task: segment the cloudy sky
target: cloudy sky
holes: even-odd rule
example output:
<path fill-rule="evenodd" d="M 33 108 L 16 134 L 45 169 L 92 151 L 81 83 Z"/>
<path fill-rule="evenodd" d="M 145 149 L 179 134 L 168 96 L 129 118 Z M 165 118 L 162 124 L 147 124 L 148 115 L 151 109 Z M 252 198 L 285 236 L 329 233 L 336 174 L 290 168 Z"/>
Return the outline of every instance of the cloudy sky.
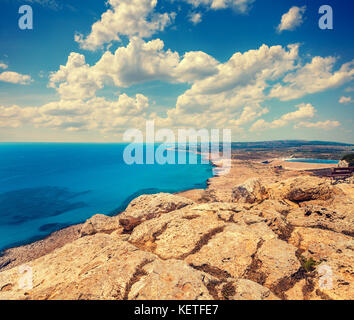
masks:
<path fill-rule="evenodd" d="M 285 139 L 329 140 L 353 143 L 354 88 L 353 1 L 293 0 L 99 0 L 1 0 L 0 18 L 0 141 L 67 141 L 104 142 L 121 141 L 123 132 L 130 128 L 144 128 L 146 120 L 154 119 L 157 128 L 232 129 L 233 141 L 251 141 Z M 323 3 L 333 7 L 334 30 L 321 30 L 317 24 L 321 16 L 318 12 Z M 30 4 L 33 9 L 33 30 L 20 30 L 18 8 L 24 4 Z"/>

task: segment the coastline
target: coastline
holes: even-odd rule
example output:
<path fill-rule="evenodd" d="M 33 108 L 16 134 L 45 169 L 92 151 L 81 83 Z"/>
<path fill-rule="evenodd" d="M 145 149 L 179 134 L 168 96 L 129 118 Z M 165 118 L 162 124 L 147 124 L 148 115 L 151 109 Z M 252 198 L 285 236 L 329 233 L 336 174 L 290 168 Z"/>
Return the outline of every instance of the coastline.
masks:
<path fill-rule="evenodd" d="M 314 164 L 290 162 L 286 162 L 279 159 L 265 159 L 272 162 L 264 164 L 259 160 L 232 160 L 231 171 L 225 175 L 215 174 L 207 180 L 205 189 L 188 189 L 173 193 L 174 194 L 184 197 L 199 203 L 204 202 L 205 198 L 212 197 L 218 197 L 219 200 L 230 201 L 232 194 L 232 186 L 242 183 L 251 177 L 260 177 L 265 181 L 271 181 L 274 174 L 274 166 L 289 164 L 291 165 L 284 166 L 282 171 L 277 173 L 280 178 L 284 179 L 304 174 L 308 170 L 314 170 L 326 168 L 330 168 L 337 165 L 329 164 Z M 1 252 L 0 259 L 0 272 L 20 265 L 26 263 L 43 256 L 79 238 L 81 228 L 85 222 L 73 225 L 54 232 L 42 239 L 31 243 L 22 245 L 7 249 Z M 211 154 L 202 156 L 207 156 L 211 166 L 215 168 L 221 167 L 222 163 L 213 160 L 213 158 Z M 125 210 L 123 210 L 113 216 L 117 216 Z"/>
<path fill-rule="evenodd" d="M 291 300 L 320 300 L 348 298 L 352 296 L 350 271 L 351 265 L 348 248 L 354 235 L 352 220 L 354 197 L 353 180 L 334 186 L 324 177 L 317 177 L 300 164 L 297 170 L 288 170 L 254 160 L 241 160 L 233 159 L 230 174 L 209 178 L 207 189 L 203 190 L 200 203 L 172 194 L 145 195 L 133 200 L 119 218 L 100 215 L 95 215 L 84 224 L 73 226 L 55 233 L 41 241 L 13 249 L 4 257 L 0 257 L 0 296 L 9 299 L 90 299 L 165 299 L 172 296 L 178 299 L 192 299 L 201 295 L 201 289 L 206 300 L 225 299 L 223 287 L 228 282 L 237 290 L 244 290 L 238 285 L 245 284 L 252 300 L 286 299 Z M 316 285 L 319 279 L 315 272 L 304 272 L 302 268 L 303 259 L 310 257 L 320 263 L 325 256 L 339 277 L 334 291 L 322 291 Z M 26 293 L 17 288 L 18 268 L 20 264 L 30 266 L 36 273 L 34 288 Z M 254 266 L 254 257 L 259 257 L 263 264 Z M 222 281 L 219 287 L 209 287 L 217 279 Z M 135 277 L 141 267 L 146 277 Z M 309 288 L 305 279 L 313 279 L 314 286 Z M 293 282 L 294 273 L 304 275 Z M 238 300 L 241 296 L 231 294 L 231 300 Z M 132 288 L 132 279 L 139 283 Z M 225 263 L 225 257 L 231 257 L 229 263 Z M 291 281 L 290 285 L 284 284 L 284 280 Z M 278 267 L 274 269 L 274 258 Z M 118 287 L 120 291 L 110 290 Z M 203 284 L 206 276 L 208 282 Z"/>
<path fill-rule="evenodd" d="M 80 231 L 85 222 L 74 224 L 55 231 L 46 236 L 42 239 L 31 242 L 29 238 L 29 243 L 28 243 L 8 248 L 0 252 L 0 272 L 13 268 L 41 257 L 57 249 L 62 247 L 66 244 L 72 242 L 80 237 Z M 192 200 L 196 192 L 200 192 L 201 194 L 208 189 L 210 177 L 205 182 L 207 186 L 203 189 L 188 189 L 175 192 L 171 194 L 183 196 Z M 131 198 L 129 202 L 123 201 L 123 204 L 119 206 L 119 210 L 117 209 L 113 210 L 113 212 L 117 210 L 117 212 L 111 216 L 117 216 L 123 212 L 124 212 L 126 206 L 132 201 L 143 194 L 149 194 L 147 193 L 143 193 L 139 194 L 137 193 L 128 198 Z M 210 165 L 215 168 L 216 166 L 209 158 Z M 92 212 L 92 216 L 96 215 Z M 216 177 L 214 174 L 212 178 Z M 164 193 L 161 191 L 157 193 Z M 188 194 L 191 194 L 189 198 Z"/>

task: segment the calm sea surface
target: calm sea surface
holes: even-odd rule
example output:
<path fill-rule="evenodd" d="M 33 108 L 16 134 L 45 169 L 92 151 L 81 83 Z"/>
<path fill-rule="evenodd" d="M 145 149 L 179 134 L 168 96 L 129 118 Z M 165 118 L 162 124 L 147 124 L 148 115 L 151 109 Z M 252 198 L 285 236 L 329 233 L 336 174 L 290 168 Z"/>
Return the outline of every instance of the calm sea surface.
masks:
<path fill-rule="evenodd" d="M 195 188 L 205 188 L 207 179 L 212 176 L 212 166 L 208 164 L 202 164 L 199 160 L 197 165 L 188 164 L 184 165 L 127 165 L 123 160 L 123 151 L 126 145 L 120 144 L 40 144 L 0 143 L 0 250 L 38 240 L 55 231 L 67 226 L 80 223 L 97 213 L 112 215 L 124 210 L 129 201 L 141 194 L 164 192 L 175 192 Z M 177 151 L 175 157 L 181 156 L 184 151 Z M 189 153 L 187 157 L 193 156 Z"/>
<path fill-rule="evenodd" d="M 340 162 L 336 160 L 331 160 L 313 159 L 289 159 L 285 161 L 291 162 L 295 162 L 310 163 L 315 163 L 332 164 L 337 164 Z"/>

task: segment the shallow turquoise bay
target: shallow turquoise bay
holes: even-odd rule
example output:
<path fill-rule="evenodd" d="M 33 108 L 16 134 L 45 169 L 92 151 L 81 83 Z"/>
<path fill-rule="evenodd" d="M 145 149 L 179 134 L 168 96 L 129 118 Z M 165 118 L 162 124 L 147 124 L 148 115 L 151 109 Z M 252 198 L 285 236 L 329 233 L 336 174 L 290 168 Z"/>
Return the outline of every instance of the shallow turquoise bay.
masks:
<path fill-rule="evenodd" d="M 211 178 L 213 173 L 211 164 L 202 164 L 198 155 L 198 164 L 134 165 L 126 165 L 123 159 L 124 144 L 62 144 L 0 143 L 0 250 L 34 241 L 42 238 L 55 231 L 67 226 L 80 223 L 97 213 L 113 215 L 123 210 L 130 200 L 142 194 L 164 192 L 176 192 L 196 188 L 205 188 L 207 179 Z M 184 151 L 177 151 L 175 157 L 181 156 Z"/>

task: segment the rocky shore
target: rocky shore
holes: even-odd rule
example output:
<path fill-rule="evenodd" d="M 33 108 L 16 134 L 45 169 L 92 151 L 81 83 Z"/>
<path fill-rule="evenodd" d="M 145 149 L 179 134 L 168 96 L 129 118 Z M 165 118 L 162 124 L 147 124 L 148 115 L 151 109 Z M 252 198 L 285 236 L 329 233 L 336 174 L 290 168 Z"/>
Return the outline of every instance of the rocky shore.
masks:
<path fill-rule="evenodd" d="M 354 186 L 351 182 L 333 185 L 325 178 L 317 177 L 306 171 L 281 169 L 254 161 L 233 160 L 231 172 L 227 175 L 210 179 L 208 188 L 204 190 L 191 190 L 177 195 L 167 194 L 144 195 L 134 199 L 123 213 L 114 217 L 95 215 L 84 224 L 64 229 L 43 240 L 33 244 L 9 250 L 0 258 L 0 299 L 191 299 L 223 299 L 230 300 L 249 299 L 253 300 L 304 299 L 322 300 L 335 299 L 354 299 L 354 240 Z M 32 269 L 33 289 L 23 289 L 19 288 L 19 266 L 26 264 Z"/>

